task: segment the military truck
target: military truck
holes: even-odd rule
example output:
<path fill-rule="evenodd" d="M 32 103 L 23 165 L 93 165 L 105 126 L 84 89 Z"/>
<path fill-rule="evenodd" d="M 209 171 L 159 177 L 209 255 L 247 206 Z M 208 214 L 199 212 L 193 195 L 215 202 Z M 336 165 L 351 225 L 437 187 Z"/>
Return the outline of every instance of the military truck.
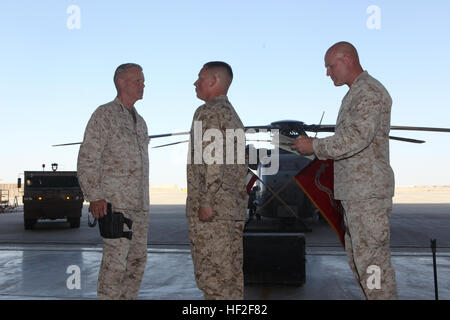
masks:
<path fill-rule="evenodd" d="M 23 198 L 24 220 L 24 226 L 25 230 L 29 230 L 33 228 L 38 219 L 67 219 L 71 228 L 79 228 L 84 198 L 78 180 L 76 171 L 58 171 L 55 170 L 46 172 L 42 171 L 24 171 L 24 193 Z M 21 181 L 19 179 L 18 186 L 20 188 Z"/>

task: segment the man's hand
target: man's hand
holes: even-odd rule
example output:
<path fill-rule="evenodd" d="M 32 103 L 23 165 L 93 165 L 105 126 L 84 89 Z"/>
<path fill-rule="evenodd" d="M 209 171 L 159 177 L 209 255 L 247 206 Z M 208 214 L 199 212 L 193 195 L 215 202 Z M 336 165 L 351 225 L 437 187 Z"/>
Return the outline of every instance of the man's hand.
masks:
<path fill-rule="evenodd" d="M 208 207 L 200 207 L 198 214 L 199 220 L 203 222 L 208 222 L 212 221 L 215 215 L 215 214 L 212 208 Z"/>
<path fill-rule="evenodd" d="M 93 217 L 97 219 L 107 215 L 107 202 L 104 200 L 96 200 L 98 201 L 91 202 L 89 207 L 89 211 L 91 212 Z"/>
<path fill-rule="evenodd" d="M 308 155 L 313 153 L 314 151 L 312 143 L 313 139 L 313 138 L 302 136 L 300 136 L 292 143 L 291 148 L 298 150 L 301 154 Z"/>

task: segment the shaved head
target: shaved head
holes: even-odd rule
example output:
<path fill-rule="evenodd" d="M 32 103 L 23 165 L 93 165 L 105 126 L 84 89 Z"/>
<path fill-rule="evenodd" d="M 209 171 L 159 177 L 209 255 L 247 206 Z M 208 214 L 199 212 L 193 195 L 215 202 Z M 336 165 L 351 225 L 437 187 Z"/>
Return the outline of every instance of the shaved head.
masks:
<path fill-rule="evenodd" d="M 359 65 L 359 58 L 358 53 L 356 49 L 352 44 L 348 42 L 343 41 L 335 44 L 328 49 L 327 54 L 332 54 L 339 58 L 346 56 L 350 57 L 353 63 L 355 63 Z"/>
<path fill-rule="evenodd" d="M 351 86 L 353 82 L 363 70 L 360 64 L 358 53 L 355 47 L 349 42 L 342 41 L 335 44 L 328 49 L 325 55 L 325 66 L 327 70 L 327 76 L 330 76 L 336 86 L 339 86 L 345 84 Z"/>

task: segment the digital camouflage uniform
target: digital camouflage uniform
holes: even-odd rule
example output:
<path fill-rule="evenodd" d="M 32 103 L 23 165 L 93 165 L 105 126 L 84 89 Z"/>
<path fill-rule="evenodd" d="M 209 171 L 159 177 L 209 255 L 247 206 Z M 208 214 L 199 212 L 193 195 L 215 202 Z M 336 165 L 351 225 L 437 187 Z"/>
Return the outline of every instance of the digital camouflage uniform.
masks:
<path fill-rule="evenodd" d="M 103 256 L 98 278 L 98 298 L 103 299 L 136 299 L 138 294 L 147 259 L 147 237 L 149 213 L 149 187 L 148 130 L 144 120 L 133 107 L 131 111 L 124 107 L 117 97 L 115 100 L 97 108 L 91 117 L 86 128 L 83 142 L 80 148 L 78 158 L 78 178 L 86 200 L 90 202 L 103 199 L 112 204 L 112 210 L 120 212 L 133 221 L 131 241 L 125 238 L 113 239 L 103 239 Z M 129 230 L 125 224 L 124 231 Z"/>
<path fill-rule="evenodd" d="M 345 211 L 344 219 L 346 227 L 345 243 L 349 263 L 363 291 L 364 297 L 368 299 L 397 299 L 395 272 L 391 263 L 390 250 L 390 225 L 389 220 L 392 208 L 392 198 L 394 194 L 394 174 L 389 163 L 389 145 L 390 115 L 392 103 L 391 97 L 383 85 L 364 71 L 355 79 L 343 100 L 338 116 L 334 136 L 313 140 L 314 152 L 319 159 L 334 159 L 334 192 L 335 198 L 341 200 Z M 368 266 L 378 266 L 381 270 L 381 289 L 367 287 L 368 278 L 374 273 L 368 271 Z"/>
<path fill-rule="evenodd" d="M 192 257 L 197 285 L 203 292 L 206 299 L 243 299 L 243 233 L 245 216 L 248 199 L 246 187 L 247 164 L 244 156 L 243 164 L 238 164 L 237 157 L 237 148 L 245 149 L 245 135 L 243 145 L 233 142 L 234 164 L 227 164 L 225 139 L 226 135 L 226 129 L 244 129 L 242 122 L 225 95 L 221 95 L 212 99 L 197 109 L 194 115 L 191 130 L 189 158 L 187 168 L 187 184 L 188 190 L 186 210 L 188 222 Z M 201 121 L 201 139 L 207 129 L 216 129 L 221 132 L 223 139 L 223 164 L 206 164 L 202 159 L 200 164 L 194 161 L 195 146 L 194 139 L 194 121 Z M 200 206 L 213 208 L 215 215 L 212 222 L 203 222 L 199 220 L 198 213 Z M 203 141 L 200 145 L 203 152 L 211 142 Z"/>

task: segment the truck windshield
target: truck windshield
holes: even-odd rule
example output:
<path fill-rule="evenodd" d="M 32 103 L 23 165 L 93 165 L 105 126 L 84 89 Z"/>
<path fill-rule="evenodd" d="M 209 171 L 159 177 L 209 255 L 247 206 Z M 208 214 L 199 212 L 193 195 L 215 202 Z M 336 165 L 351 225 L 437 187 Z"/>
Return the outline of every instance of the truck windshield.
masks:
<path fill-rule="evenodd" d="M 29 189 L 44 189 L 55 188 L 59 189 L 63 188 L 72 189 L 79 189 L 80 187 L 76 176 L 35 176 L 26 178 L 26 182 L 25 186 Z"/>

